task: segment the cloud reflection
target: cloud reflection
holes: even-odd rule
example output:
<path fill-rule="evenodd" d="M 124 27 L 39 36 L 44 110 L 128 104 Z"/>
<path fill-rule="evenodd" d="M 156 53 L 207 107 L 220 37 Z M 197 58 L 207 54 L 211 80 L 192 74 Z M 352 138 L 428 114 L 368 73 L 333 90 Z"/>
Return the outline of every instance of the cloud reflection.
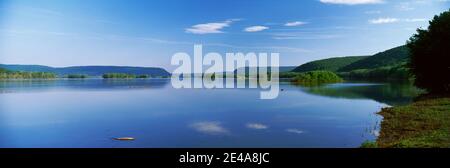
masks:
<path fill-rule="evenodd" d="M 197 122 L 190 125 L 190 127 L 196 130 L 197 131 L 202 133 L 215 135 L 222 134 L 228 134 L 229 132 L 226 128 L 222 127 L 220 122 L 212 122 L 206 121 L 204 122 Z"/>
<path fill-rule="evenodd" d="M 247 126 L 247 128 L 254 129 L 259 129 L 257 130 L 266 129 L 269 127 L 267 125 L 256 123 L 249 123 L 245 126 Z"/>
<path fill-rule="evenodd" d="M 297 129 L 287 129 L 286 131 L 291 133 L 300 134 L 304 133 L 304 131 Z"/>

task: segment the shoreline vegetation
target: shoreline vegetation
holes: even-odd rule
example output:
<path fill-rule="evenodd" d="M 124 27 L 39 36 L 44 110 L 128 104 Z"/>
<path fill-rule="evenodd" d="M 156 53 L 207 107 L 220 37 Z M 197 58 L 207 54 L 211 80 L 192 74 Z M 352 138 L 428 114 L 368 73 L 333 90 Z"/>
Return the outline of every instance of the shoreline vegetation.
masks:
<path fill-rule="evenodd" d="M 143 79 L 150 78 L 150 75 L 137 75 L 133 74 L 119 73 L 107 73 L 101 76 L 105 79 Z"/>
<path fill-rule="evenodd" d="M 334 83 L 339 83 L 344 81 L 343 79 L 336 74 L 330 71 L 309 71 L 311 72 L 299 73 L 295 75 L 295 76 L 291 78 L 291 82 L 295 84 L 304 85 L 308 86 L 311 85 L 316 85 Z"/>
<path fill-rule="evenodd" d="M 89 75 L 81 74 L 71 74 L 63 76 L 58 76 L 57 74 L 49 72 L 31 72 L 17 71 L 13 71 L 1 68 L 0 69 L 0 79 L 56 79 L 60 78 L 75 79 L 81 79 L 90 78 L 90 76 Z M 120 73 L 106 73 L 101 76 L 104 79 L 142 79 L 153 78 L 149 75 L 145 74 L 136 75 L 134 74 Z M 159 76 L 161 77 L 156 77 L 159 78 L 167 78 L 164 76 Z"/>
<path fill-rule="evenodd" d="M 420 97 L 413 103 L 408 105 L 384 108 L 379 114 L 385 117 L 381 123 L 381 128 L 380 135 L 375 142 L 366 142 L 362 144 L 361 148 L 446 148 L 450 147 L 450 96 L 438 96 L 429 95 Z"/>
<path fill-rule="evenodd" d="M 56 74 L 47 72 L 28 72 L 12 71 L 0 68 L 0 79 L 53 79 L 57 77 Z"/>

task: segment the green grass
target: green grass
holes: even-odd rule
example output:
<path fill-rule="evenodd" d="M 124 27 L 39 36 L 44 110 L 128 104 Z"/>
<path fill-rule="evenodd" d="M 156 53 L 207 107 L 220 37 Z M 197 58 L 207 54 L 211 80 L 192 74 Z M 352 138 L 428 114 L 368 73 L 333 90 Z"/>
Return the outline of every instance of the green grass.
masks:
<path fill-rule="evenodd" d="M 419 100 L 409 105 L 383 109 L 380 113 L 384 118 L 384 119 L 381 125 L 381 132 L 376 143 L 378 147 L 387 148 L 446 148 L 450 147 L 450 98 L 430 98 Z"/>

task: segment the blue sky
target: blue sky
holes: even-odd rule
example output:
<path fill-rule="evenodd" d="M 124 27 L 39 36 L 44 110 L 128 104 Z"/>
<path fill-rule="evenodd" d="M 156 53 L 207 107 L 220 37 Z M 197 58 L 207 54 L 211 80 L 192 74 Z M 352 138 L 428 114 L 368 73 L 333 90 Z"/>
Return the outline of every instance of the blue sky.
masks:
<path fill-rule="evenodd" d="M 185 52 L 192 53 L 193 44 L 203 44 L 205 52 L 212 51 L 221 53 L 232 52 L 280 52 L 280 64 L 285 65 L 297 65 L 313 60 L 337 56 L 368 55 L 401 45 L 420 27 L 426 27 L 433 16 L 449 9 L 450 0 L 280 0 L 150 0 L 92 0 L 88 1 L 72 0 L 0 0 L 0 63 L 17 64 L 37 64 L 53 66 L 100 65 L 158 66 L 171 70 L 170 62 L 171 56 L 177 52 Z"/>

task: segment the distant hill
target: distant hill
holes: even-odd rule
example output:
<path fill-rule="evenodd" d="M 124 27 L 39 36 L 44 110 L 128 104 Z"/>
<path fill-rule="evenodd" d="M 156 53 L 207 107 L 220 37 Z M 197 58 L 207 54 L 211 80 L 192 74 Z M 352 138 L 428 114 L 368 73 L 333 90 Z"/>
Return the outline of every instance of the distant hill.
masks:
<path fill-rule="evenodd" d="M 369 58 L 369 56 L 350 56 L 348 57 L 339 57 L 326 59 L 322 60 L 314 61 L 304 64 L 298 67 L 293 70 L 295 72 L 300 72 L 317 71 L 319 70 L 336 72 L 345 67 L 353 63 Z"/>
<path fill-rule="evenodd" d="M 38 65 L 12 65 L 0 64 L 0 68 L 2 68 L 13 71 L 34 72 L 51 72 L 56 74 L 60 76 L 63 76 L 71 74 L 82 74 L 92 76 L 100 76 L 106 73 L 123 73 L 140 75 L 161 76 L 170 76 L 170 73 L 165 70 L 161 68 L 149 67 L 142 67 L 120 66 L 80 66 L 66 67 L 58 68 L 46 66 Z"/>
<path fill-rule="evenodd" d="M 0 64 L 0 68 L 3 68 L 12 71 L 16 71 L 33 72 L 53 72 L 55 68 L 49 67 L 50 66 L 34 65 L 12 65 Z"/>
<path fill-rule="evenodd" d="M 338 71 L 343 72 L 347 72 L 360 69 L 372 69 L 384 67 L 389 66 L 393 66 L 401 64 L 407 62 L 407 60 L 409 56 L 409 51 L 407 47 L 405 46 L 401 46 L 382 52 L 381 52 L 365 59 L 355 62 L 338 70 Z"/>
<path fill-rule="evenodd" d="M 300 66 L 293 70 L 293 72 L 303 72 L 321 70 L 325 70 L 330 71 L 337 72 L 340 76 L 348 78 L 379 79 L 407 79 L 411 77 L 408 69 L 406 66 L 409 56 L 409 49 L 405 46 L 401 46 L 382 52 L 378 53 L 372 56 L 348 57 L 333 58 L 315 61 L 304 64 Z"/>
<path fill-rule="evenodd" d="M 295 66 L 280 66 L 279 68 L 279 72 L 289 72 L 295 69 L 297 67 Z M 233 72 L 236 73 L 239 71 L 237 70 L 241 70 L 241 71 L 245 69 L 243 68 L 245 68 L 246 73 L 247 72 L 249 71 L 249 67 L 247 67 L 242 67 L 237 69 Z"/>
<path fill-rule="evenodd" d="M 0 68 L 0 73 L 8 72 L 9 71 L 3 68 Z"/>

